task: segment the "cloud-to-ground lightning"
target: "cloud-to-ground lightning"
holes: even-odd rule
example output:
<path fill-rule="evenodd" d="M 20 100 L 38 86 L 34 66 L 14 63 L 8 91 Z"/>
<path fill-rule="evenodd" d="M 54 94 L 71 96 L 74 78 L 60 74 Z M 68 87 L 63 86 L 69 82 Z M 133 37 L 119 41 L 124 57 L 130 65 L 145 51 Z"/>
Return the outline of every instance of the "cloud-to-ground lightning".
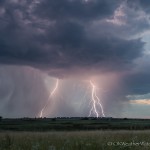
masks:
<path fill-rule="evenodd" d="M 54 89 L 53 88 L 52 92 L 50 92 L 48 99 L 45 105 L 41 110 L 39 114 L 39 117 L 43 117 L 43 113 L 47 106 L 51 98 L 55 93 L 58 87 L 59 81 L 57 78 L 56 83 Z"/>
<path fill-rule="evenodd" d="M 105 116 L 102 104 L 101 103 L 100 98 L 97 96 L 96 91 L 96 87 L 92 81 L 90 79 L 90 83 L 92 90 L 92 94 L 91 99 L 92 107 L 89 114 L 89 118 L 92 114 L 92 112 L 95 116 L 96 114 L 96 117 L 101 117 L 99 116 L 105 117 Z M 101 109 L 101 113 L 100 111 Z"/>

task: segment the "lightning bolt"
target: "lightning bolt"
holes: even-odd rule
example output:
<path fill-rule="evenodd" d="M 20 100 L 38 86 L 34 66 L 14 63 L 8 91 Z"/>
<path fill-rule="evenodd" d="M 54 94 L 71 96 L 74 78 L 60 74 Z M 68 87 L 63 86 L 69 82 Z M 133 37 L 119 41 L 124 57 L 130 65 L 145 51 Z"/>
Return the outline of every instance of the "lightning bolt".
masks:
<path fill-rule="evenodd" d="M 89 114 L 89 118 L 92 114 L 92 111 L 95 116 L 96 114 L 96 117 L 100 117 L 100 113 L 104 118 L 105 116 L 102 104 L 101 103 L 100 98 L 97 96 L 96 91 L 96 87 L 92 81 L 90 79 L 90 83 L 92 90 L 92 95 L 91 96 L 92 100 L 91 98 L 92 107 Z M 101 110 L 101 114 L 98 109 L 99 107 Z"/>
<path fill-rule="evenodd" d="M 58 87 L 59 81 L 57 78 L 56 83 L 54 89 L 53 88 L 52 92 L 50 92 L 48 99 L 48 100 L 45 105 L 41 110 L 39 114 L 39 117 L 43 117 L 43 113 L 47 106 L 51 98 L 55 93 Z"/>

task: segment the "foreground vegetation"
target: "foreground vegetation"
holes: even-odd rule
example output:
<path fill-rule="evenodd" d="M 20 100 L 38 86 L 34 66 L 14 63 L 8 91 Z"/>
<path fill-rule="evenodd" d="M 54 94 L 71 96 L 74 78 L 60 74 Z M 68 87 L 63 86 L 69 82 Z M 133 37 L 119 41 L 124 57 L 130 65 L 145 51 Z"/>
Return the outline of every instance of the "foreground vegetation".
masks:
<path fill-rule="evenodd" d="M 21 118 L 11 119 L 7 118 L 3 119 L 1 117 L 0 124 L 0 150 L 121 150 L 150 150 L 150 119 L 144 119 L 112 118 Z"/>
<path fill-rule="evenodd" d="M 121 150 L 149 150 L 150 148 L 150 131 L 78 131 L 74 132 L 1 132 L 0 135 L 0 150 Z"/>

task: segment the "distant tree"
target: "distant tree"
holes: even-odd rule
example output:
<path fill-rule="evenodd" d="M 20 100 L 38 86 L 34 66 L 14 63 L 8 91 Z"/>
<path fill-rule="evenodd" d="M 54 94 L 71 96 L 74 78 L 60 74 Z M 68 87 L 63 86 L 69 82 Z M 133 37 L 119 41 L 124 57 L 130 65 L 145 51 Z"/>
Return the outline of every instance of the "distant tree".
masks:
<path fill-rule="evenodd" d="M 89 120 L 89 118 L 87 117 L 83 117 L 85 118 L 81 118 L 81 120 Z"/>
<path fill-rule="evenodd" d="M 2 116 L 0 116 L 0 122 L 2 120 Z"/>
<path fill-rule="evenodd" d="M 56 118 L 52 118 L 52 121 L 56 121 Z"/>

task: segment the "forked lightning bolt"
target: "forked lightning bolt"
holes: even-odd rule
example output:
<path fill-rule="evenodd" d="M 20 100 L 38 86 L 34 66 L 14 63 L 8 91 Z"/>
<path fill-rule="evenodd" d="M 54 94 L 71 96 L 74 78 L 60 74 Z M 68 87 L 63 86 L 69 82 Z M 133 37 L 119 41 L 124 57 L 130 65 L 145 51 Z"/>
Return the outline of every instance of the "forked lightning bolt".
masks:
<path fill-rule="evenodd" d="M 52 89 L 52 93 L 51 91 L 50 94 L 48 98 L 48 100 L 45 105 L 40 112 L 40 113 L 39 117 L 43 117 L 43 113 L 47 106 L 51 98 L 55 93 L 58 87 L 59 81 L 57 78 L 56 83 L 56 84 L 53 90 Z"/>
<path fill-rule="evenodd" d="M 89 114 L 89 118 L 92 114 L 92 112 L 95 116 L 96 114 L 96 117 L 100 117 L 101 116 L 105 117 L 105 116 L 104 112 L 103 107 L 99 98 L 96 93 L 96 87 L 92 81 L 90 81 L 90 83 L 92 90 L 92 95 L 91 96 L 92 100 L 91 98 L 92 107 Z M 98 110 L 101 109 L 101 112 Z"/>

